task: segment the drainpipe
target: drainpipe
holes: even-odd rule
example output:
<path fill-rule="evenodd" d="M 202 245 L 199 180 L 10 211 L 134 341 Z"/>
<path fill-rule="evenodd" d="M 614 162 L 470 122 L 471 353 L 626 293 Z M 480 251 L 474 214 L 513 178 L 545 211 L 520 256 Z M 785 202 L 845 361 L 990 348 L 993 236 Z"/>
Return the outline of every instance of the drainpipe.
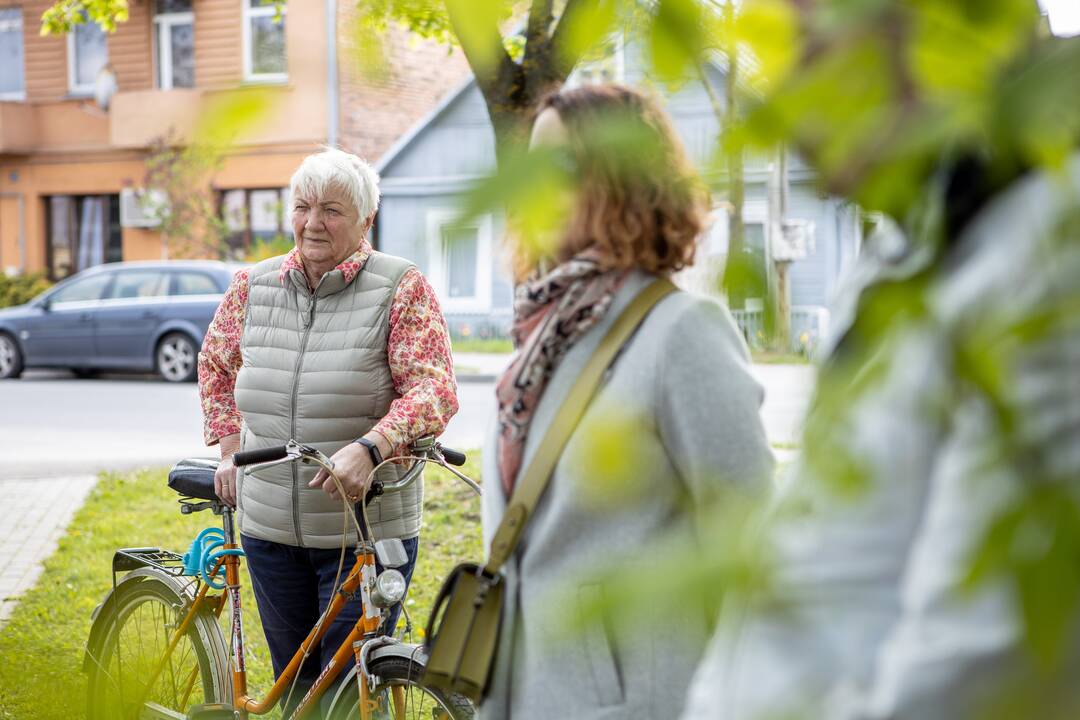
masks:
<path fill-rule="evenodd" d="M 335 148 L 338 144 L 339 96 L 337 57 L 337 41 L 336 0 L 325 0 L 326 10 L 327 53 L 327 89 L 328 105 L 327 144 Z"/>
<path fill-rule="evenodd" d="M 0 198 L 12 198 L 17 200 L 18 250 L 19 263 L 18 266 L 20 272 L 26 272 L 27 266 L 27 255 L 25 221 L 25 197 L 23 193 L 17 192 L 0 192 Z M 0 271 L 4 271 L 1 267 Z"/>

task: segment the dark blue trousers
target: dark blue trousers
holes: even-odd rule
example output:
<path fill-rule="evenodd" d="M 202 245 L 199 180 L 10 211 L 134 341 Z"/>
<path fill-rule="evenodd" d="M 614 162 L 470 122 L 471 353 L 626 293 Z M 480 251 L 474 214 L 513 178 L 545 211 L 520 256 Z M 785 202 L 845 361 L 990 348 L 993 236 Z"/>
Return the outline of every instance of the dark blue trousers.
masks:
<path fill-rule="evenodd" d="M 241 539 L 272 662 L 275 678 L 280 675 L 330 602 L 340 557 L 340 549 L 304 548 L 272 542 L 241 535 Z M 290 705 L 295 705 L 313 684 L 362 615 L 359 598 L 347 603 L 327 630 L 318 650 L 309 657 L 301 670 Z M 398 568 L 408 583 L 411 579 L 417 558 L 418 538 L 402 540 L 409 558 L 408 565 Z M 385 634 L 395 627 L 401 609 L 400 604 L 392 608 L 380 631 Z M 351 546 L 346 551 L 342 582 L 356 560 Z M 377 571 L 382 573 L 382 566 L 377 564 Z"/>

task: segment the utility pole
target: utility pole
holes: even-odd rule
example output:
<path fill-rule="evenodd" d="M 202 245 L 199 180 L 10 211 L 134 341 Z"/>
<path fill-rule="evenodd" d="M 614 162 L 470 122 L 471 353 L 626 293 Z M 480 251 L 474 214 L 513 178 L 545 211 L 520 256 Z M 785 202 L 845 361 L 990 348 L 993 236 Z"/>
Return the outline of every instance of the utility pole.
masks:
<path fill-rule="evenodd" d="M 723 286 L 727 292 L 729 305 L 733 310 L 743 308 L 752 271 L 747 260 L 745 249 L 745 230 L 743 216 L 745 197 L 743 146 L 730 142 L 726 154 L 728 200 L 730 205 L 728 221 L 728 248 L 723 280 Z M 737 99 L 739 72 L 739 62 L 735 23 L 736 10 L 734 0 L 729 0 L 723 4 L 722 13 L 724 31 L 723 52 L 727 61 L 727 71 L 725 79 L 723 113 L 719 118 L 723 128 L 731 127 L 738 121 L 738 104 Z"/>

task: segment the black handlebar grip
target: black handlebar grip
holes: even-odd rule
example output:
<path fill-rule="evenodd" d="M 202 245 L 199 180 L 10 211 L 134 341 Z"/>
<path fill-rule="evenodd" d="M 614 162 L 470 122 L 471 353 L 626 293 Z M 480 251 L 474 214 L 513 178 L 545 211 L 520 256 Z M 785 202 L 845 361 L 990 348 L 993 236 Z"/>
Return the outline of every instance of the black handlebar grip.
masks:
<path fill-rule="evenodd" d="M 239 467 L 281 459 L 287 457 L 287 446 L 283 445 L 262 449 L 242 452 L 238 452 L 233 455 L 233 462 L 234 466 Z"/>
<path fill-rule="evenodd" d="M 456 466 L 460 466 L 464 464 L 467 458 L 465 453 L 446 447 L 441 447 L 441 452 L 447 463 Z"/>

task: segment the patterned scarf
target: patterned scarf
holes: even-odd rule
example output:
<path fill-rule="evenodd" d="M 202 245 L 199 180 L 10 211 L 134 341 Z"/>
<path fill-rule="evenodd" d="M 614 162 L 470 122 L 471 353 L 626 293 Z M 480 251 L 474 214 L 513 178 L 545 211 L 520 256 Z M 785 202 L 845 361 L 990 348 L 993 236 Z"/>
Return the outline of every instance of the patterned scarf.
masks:
<path fill-rule="evenodd" d="M 585 251 L 557 267 L 546 275 L 518 286 L 514 301 L 514 323 L 511 334 L 517 353 L 497 384 L 499 435 L 497 457 L 503 488 L 509 498 L 521 466 L 525 442 L 534 412 L 552 375 L 564 356 L 583 334 L 601 319 L 610 306 L 614 295 L 628 276 L 625 271 L 604 271 L 594 251 Z"/>

